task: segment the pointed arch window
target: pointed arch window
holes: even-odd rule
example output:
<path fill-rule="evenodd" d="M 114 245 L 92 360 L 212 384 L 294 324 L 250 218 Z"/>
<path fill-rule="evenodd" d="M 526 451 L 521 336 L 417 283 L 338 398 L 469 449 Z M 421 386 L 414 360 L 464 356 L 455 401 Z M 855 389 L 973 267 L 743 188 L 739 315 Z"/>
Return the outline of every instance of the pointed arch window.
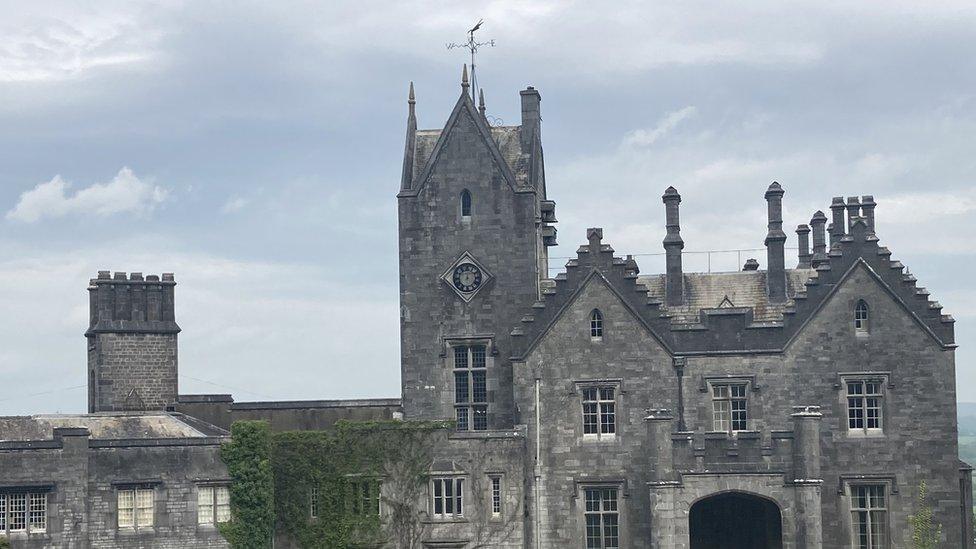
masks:
<path fill-rule="evenodd" d="M 856 303 L 854 314 L 854 326 L 856 334 L 867 334 L 869 331 L 869 309 L 867 303 L 862 299 Z"/>
<path fill-rule="evenodd" d="M 594 340 L 602 339 L 604 330 L 604 321 L 602 313 L 599 309 L 594 309 L 590 316 L 590 331 L 591 339 L 596 339 Z"/>
<path fill-rule="evenodd" d="M 472 206 L 472 197 L 470 192 L 466 189 L 461 192 L 460 198 L 461 212 L 462 218 L 466 218 L 471 216 Z"/>

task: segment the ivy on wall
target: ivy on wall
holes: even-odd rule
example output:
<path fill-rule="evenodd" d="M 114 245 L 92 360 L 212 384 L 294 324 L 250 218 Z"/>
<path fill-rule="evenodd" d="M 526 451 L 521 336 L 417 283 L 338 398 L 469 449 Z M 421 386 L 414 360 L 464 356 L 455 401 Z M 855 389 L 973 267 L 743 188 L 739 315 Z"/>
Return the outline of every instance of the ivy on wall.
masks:
<path fill-rule="evenodd" d="M 219 525 L 221 533 L 234 549 L 264 549 L 271 546 L 274 529 L 274 486 L 271 463 L 271 432 L 268 423 L 263 421 L 243 421 L 232 424 L 230 442 L 221 447 L 221 457 L 227 466 L 231 477 L 230 498 L 232 521 Z"/>
<path fill-rule="evenodd" d="M 278 530 L 304 548 L 321 549 L 388 545 L 400 549 L 418 548 L 427 525 L 424 494 L 436 442 L 454 428 L 453 422 L 421 422 L 387 421 L 359 422 L 339 421 L 333 430 L 268 433 L 266 422 L 237 422 L 232 429 L 232 442 L 225 447 L 237 450 L 221 452 L 229 466 L 234 484 L 231 490 L 232 526 L 245 516 L 265 518 L 265 505 L 272 500 Z M 254 466 L 242 467 L 241 460 L 252 463 L 259 454 L 267 457 L 269 479 L 273 477 L 273 487 L 252 481 L 252 476 L 234 474 L 236 469 L 253 470 Z M 233 547 L 258 548 L 267 545 L 246 545 L 245 537 L 227 538 Z M 262 528 L 246 533 L 253 539 L 262 539 L 271 532 Z M 372 498 L 382 502 L 383 517 L 370 511 Z M 235 493 L 250 490 L 262 492 L 259 497 L 234 497 Z M 267 439 L 252 435 L 262 429 Z M 238 431 L 250 436 L 244 439 L 238 437 Z"/>

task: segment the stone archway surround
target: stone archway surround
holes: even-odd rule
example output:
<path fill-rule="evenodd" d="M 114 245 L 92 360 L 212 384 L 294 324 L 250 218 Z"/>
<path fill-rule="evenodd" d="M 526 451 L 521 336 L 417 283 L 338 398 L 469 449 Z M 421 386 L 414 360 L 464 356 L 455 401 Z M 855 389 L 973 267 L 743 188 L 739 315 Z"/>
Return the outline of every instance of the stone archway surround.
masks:
<path fill-rule="evenodd" d="M 807 515 L 800 508 L 815 503 L 819 507 L 820 485 L 785 483 L 783 474 L 683 474 L 678 482 L 650 483 L 652 547 L 656 549 L 688 549 L 690 545 L 689 518 L 691 507 L 700 500 L 723 493 L 738 492 L 770 500 L 779 507 L 782 523 L 783 549 L 813 549 L 821 547 L 815 541 L 820 536 L 809 536 L 800 531 L 809 529 L 815 525 L 797 523 L 797 516 Z"/>

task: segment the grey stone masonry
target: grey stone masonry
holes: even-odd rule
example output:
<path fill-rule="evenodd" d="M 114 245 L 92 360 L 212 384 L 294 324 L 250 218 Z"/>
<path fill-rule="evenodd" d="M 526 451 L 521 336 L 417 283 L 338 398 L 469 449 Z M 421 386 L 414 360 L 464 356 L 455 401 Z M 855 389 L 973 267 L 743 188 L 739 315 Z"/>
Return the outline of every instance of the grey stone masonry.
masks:
<path fill-rule="evenodd" d="M 177 336 L 180 330 L 175 320 L 174 288 L 175 282 L 172 273 L 160 276 L 117 272 L 112 276 L 109 271 L 100 271 L 97 278 L 91 280 L 89 285 L 90 303 L 90 325 L 85 334 L 88 347 L 89 412 L 129 410 L 163 410 L 175 401 L 178 393 Z"/>
<path fill-rule="evenodd" d="M 408 419 L 455 418 L 453 346 L 474 344 L 487 346 L 487 428 L 512 427 L 514 415 L 511 366 L 507 359 L 512 353 L 509 330 L 525 305 L 539 300 L 540 280 L 546 277 L 545 247 L 556 242 L 550 223 L 555 221 L 552 202 L 545 200 L 538 118 L 540 95 L 534 90 L 523 91 L 523 127 L 490 128 L 464 88 L 444 128 L 440 132 L 422 131 L 408 135 L 407 153 L 418 151 L 405 162 L 412 165 L 412 176 L 404 179 L 398 196 L 401 336 L 401 368 L 404 416 Z M 460 260 L 478 266 L 480 287 L 465 295 L 452 286 L 450 271 Z M 470 196 L 470 215 L 462 215 L 461 193 Z"/>
<path fill-rule="evenodd" d="M 194 433 L 184 438 L 158 438 L 149 426 L 149 435 L 138 438 L 95 439 L 85 427 L 56 428 L 44 439 L 0 441 L 0 493 L 21 493 L 44 494 L 46 502 L 46 528 L 8 532 L 12 548 L 135 549 L 225 548 L 229 546 L 213 524 L 198 524 L 198 493 L 201 487 L 229 483 L 229 476 L 219 456 L 220 445 L 227 440 L 226 433 L 187 418 L 171 417 L 165 418 L 144 418 L 145 425 L 190 422 L 179 429 Z M 152 526 L 119 527 L 118 491 L 136 487 L 152 491 Z M 114 419 L 108 416 L 91 416 L 102 423 Z M 78 424 L 85 424 L 85 417 L 75 417 Z M 120 416 L 120 420 L 137 420 Z"/>

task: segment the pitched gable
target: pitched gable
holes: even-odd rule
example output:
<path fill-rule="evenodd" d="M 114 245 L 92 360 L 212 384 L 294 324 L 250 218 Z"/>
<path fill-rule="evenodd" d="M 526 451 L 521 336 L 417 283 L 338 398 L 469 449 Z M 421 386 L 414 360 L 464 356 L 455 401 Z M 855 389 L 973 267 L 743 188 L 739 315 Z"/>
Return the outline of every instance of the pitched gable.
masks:
<path fill-rule="evenodd" d="M 466 92 L 462 92 L 444 128 L 440 132 L 425 130 L 417 132 L 417 141 L 414 148 L 415 153 L 414 166 L 415 174 L 410 188 L 401 192 L 399 196 L 415 196 L 421 191 L 429 180 L 453 136 L 462 127 L 473 128 L 478 141 L 487 148 L 499 173 L 513 191 L 520 190 L 515 174 L 493 137 L 493 132 L 476 108 Z M 437 138 L 432 147 L 430 143 L 435 134 Z"/>

